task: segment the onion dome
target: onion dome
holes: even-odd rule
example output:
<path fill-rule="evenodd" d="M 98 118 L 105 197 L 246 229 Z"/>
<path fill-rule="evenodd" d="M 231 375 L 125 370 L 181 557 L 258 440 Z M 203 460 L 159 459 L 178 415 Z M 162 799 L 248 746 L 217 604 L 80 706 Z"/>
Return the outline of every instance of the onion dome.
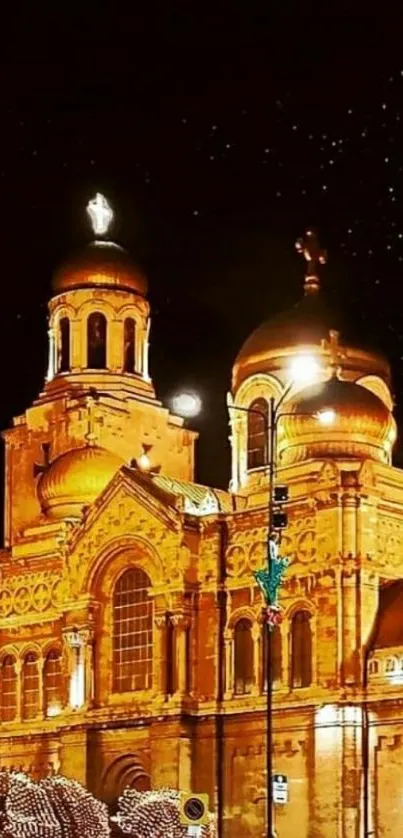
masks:
<path fill-rule="evenodd" d="M 41 476 L 37 488 L 37 494 L 42 510 L 49 517 L 57 519 L 74 518 L 80 518 L 84 508 L 94 502 L 123 464 L 123 460 L 119 457 L 106 449 L 93 445 L 88 445 L 84 447 L 69 450 L 55 459 Z"/>
<path fill-rule="evenodd" d="M 292 309 L 267 320 L 257 327 L 246 340 L 236 358 L 233 368 L 233 392 L 237 391 L 242 382 L 253 375 L 278 371 L 289 364 L 289 355 L 302 348 L 316 354 L 325 354 L 331 358 L 335 344 L 332 348 L 332 336 L 343 332 L 343 325 L 337 313 L 329 308 L 320 287 L 319 266 L 326 261 L 326 253 L 321 249 L 313 231 L 308 231 L 303 239 L 299 239 L 296 244 L 297 250 L 303 254 L 307 263 L 307 268 L 304 283 L 304 296 Z M 387 360 L 380 354 L 339 341 L 337 337 L 337 352 L 346 377 L 357 378 L 363 375 L 377 375 L 388 384 L 390 380 L 390 369 Z"/>
<path fill-rule="evenodd" d="M 143 273 L 133 262 L 129 254 L 120 246 L 110 241 L 97 240 L 89 244 L 80 252 L 70 260 L 66 262 L 55 272 L 52 283 L 52 287 L 55 294 L 63 293 L 72 290 L 95 287 L 124 290 L 144 296 L 147 292 L 147 280 Z"/>
<path fill-rule="evenodd" d="M 280 465 L 288 465 L 308 459 L 336 457 L 340 459 L 355 458 L 369 459 L 385 463 L 390 462 L 391 450 L 396 437 L 396 426 L 392 414 L 384 403 L 378 397 L 361 385 L 334 377 L 324 383 L 306 388 L 299 393 L 291 405 L 287 407 L 287 413 L 279 419 L 278 432 L 278 456 Z M 325 419 L 333 420 L 326 423 Z"/>

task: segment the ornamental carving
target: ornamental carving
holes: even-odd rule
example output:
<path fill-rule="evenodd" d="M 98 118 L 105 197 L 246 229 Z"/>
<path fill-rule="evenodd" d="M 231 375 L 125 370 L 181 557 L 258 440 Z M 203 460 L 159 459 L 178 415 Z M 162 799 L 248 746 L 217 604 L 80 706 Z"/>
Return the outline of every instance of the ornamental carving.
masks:
<path fill-rule="evenodd" d="M 44 612 L 50 607 L 61 607 L 65 597 L 66 585 L 59 576 L 45 572 L 13 577 L 4 581 L 4 586 L 0 592 L 0 620 L 15 615 L 25 615 L 31 612 L 38 613 Z"/>
<path fill-rule="evenodd" d="M 85 589 L 93 568 L 99 557 L 106 555 L 109 545 L 114 553 L 122 542 L 121 553 L 131 549 L 131 539 L 136 540 L 141 556 L 141 542 L 144 542 L 144 555 L 156 557 L 151 560 L 154 569 L 153 580 L 155 584 L 179 581 L 183 578 L 186 564 L 189 560 L 189 550 L 181 542 L 181 534 L 176 528 L 169 526 L 167 521 L 160 519 L 158 512 L 150 510 L 121 488 L 93 520 L 89 520 L 72 545 L 68 561 L 70 589 L 72 596 L 76 596 Z"/>
<path fill-rule="evenodd" d="M 377 556 L 380 563 L 396 569 L 403 564 L 403 523 L 395 518 L 383 516 L 379 518 L 377 537 Z"/>
<path fill-rule="evenodd" d="M 306 564 L 328 560 L 337 553 L 335 522 L 334 514 L 336 510 L 330 509 L 321 511 L 319 515 L 306 515 L 302 517 L 290 518 L 289 525 L 281 537 L 281 555 L 286 556 L 295 566 L 299 563 Z M 233 536 L 226 552 L 227 571 L 229 576 L 235 578 L 251 575 L 265 565 L 267 554 L 267 529 L 262 527 L 251 530 L 238 531 Z"/>

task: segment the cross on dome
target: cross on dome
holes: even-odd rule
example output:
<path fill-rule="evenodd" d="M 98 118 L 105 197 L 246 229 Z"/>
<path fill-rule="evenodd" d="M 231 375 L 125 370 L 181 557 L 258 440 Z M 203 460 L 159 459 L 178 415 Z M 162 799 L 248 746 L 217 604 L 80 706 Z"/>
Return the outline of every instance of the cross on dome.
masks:
<path fill-rule="evenodd" d="M 327 251 L 321 248 L 319 242 L 316 232 L 312 230 L 307 230 L 304 236 L 298 239 L 295 245 L 298 252 L 302 253 L 307 263 L 307 267 L 305 277 L 305 293 L 311 293 L 319 290 L 319 276 L 318 272 L 319 266 L 327 263 Z"/>
<path fill-rule="evenodd" d="M 107 199 L 101 193 L 97 193 L 95 197 L 87 204 L 87 212 L 90 217 L 93 230 L 96 235 L 105 235 L 108 231 L 114 216 L 113 211 Z"/>

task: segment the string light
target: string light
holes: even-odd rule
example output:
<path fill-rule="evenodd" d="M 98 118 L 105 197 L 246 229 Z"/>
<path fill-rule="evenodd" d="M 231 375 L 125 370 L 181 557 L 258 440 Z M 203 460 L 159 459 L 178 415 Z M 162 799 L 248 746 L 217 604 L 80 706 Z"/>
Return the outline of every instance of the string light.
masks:
<path fill-rule="evenodd" d="M 23 772 L 15 772 L 2 769 L 0 773 L 0 831 L 12 838 L 75 838 L 110 838 L 110 829 L 107 806 L 95 798 L 82 786 L 77 782 L 58 775 L 54 775 L 43 780 L 35 781 Z"/>

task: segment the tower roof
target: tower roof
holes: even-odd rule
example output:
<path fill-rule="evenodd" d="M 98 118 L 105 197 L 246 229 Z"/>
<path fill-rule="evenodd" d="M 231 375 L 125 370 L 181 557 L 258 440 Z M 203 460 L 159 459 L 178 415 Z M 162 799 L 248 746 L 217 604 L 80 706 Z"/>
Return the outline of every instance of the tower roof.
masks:
<path fill-rule="evenodd" d="M 118 245 L 110 241 L 96 240 L 87 245 L 87 246 L 61 265 L 54 275 L 52 283 L 52 287 L 55 294 L 63 293 L 74 289 L 98 287 L 124 290 L 145 296 L 147 292 L 147 280 L 143 273 L 133 261 L 127 251 Z"/>
<path fill-rule="evenodd" d="M 300 301 L 289 310 L 266 320 L 254 330 L 244 343 L 236 357 L 233 369 L 233 391 L 237 390 L 244 380 L 258 373 L 275 372 L 287 364 L 287 356 L 293 352 L 305 349 L 328 354 L 332 332 L 342 336 L 338 341 L 342 366 L 362 375 L 370 374 L 378 376 L 388 383 L 390 378 L 390 368 L 387 360 L 383 355 L 344 339 L 345 325 L 338 312 L 329 307 L 327 300 L 320 287 L 319 266 L 325 263 L 328 254 L 319 247 L 317 239 L 312 231 L 308 231 L 304 238 L 298 240 L 296 244 L 298 251 L 304 255 L 307 265 L 304 283 L 304 295 Z"/>

